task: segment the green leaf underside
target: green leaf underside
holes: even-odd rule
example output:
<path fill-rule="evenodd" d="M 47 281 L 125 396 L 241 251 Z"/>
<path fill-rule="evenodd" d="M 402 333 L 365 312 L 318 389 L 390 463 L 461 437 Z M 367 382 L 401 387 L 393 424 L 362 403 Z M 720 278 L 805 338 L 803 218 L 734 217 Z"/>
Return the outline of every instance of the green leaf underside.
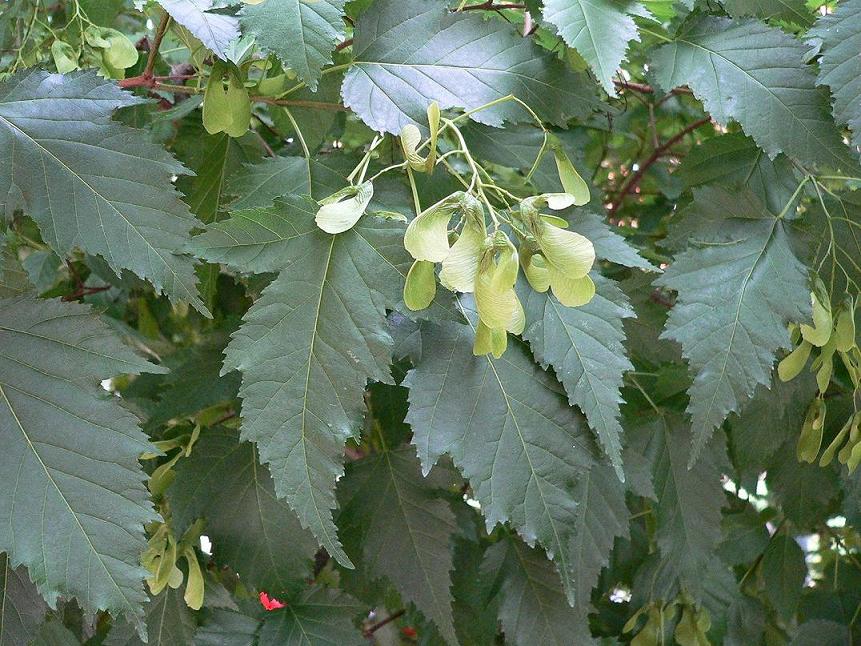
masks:
<path fill-rule="evenodd" d="M 276 498 L 273 482 L 267 468 L 259 464 L 254 446 L 247 442 L 239 442 L 239 432 L 223 428 L 215 428 L 203 432 L 190 457 L 179 462 L 175 468 L 177 476 L 168 491 L 173 517 L 174 529 L 179 535 L 198 518 L 206 518 L 206 532 L 213 544 L 213 555 L 217 563 L 230 566 L 249 585 L 256 589 L 280 592 L 302 586 L 304 577 L 310 575 L 310 564 L 316 550 L 316 542 L 309 532 L 302 529 L 295 514 L 283 499 Z"/>
<path fill-rule="evenodd" d="M 267 159 L 257 164 L 248 164 L 227 180 L 227 194 L 238 196 L 229 206 L 232 211 L 271 206 L 277 198 L 289 195 L 310 195 L 316 199 L 321 199 L 343 188 L 346 181 L 345 174 L 317 159 L 308 160 L 303 157 L 281 156 Z"/>
<path fill-rule="evenodd" d="M 821 17 L 808 35 L 813 38 L 822 38 L 822 54 L 817 84 L 829 86 L 832 92 L 834 117 L 839 123 L 848 125 L 853 133 L 853 143 L 858 146 L 861 141 L 861 61 L 857 55 L 861 44 L 861 2 L 857 0 L 848 0 L 839 4 L 834 13 Z"/>
<path fill-rule="evenodd" d="M 146 646 L 193 646 L 196 627 L 195 618 L 183 599 L 183 590 L 168 587 L 156 597 L 152 598 L 146 606 L 146 623 L 148 639 Z M 130 624 L 113 627 L 105 642 L 106 646 L 145 646 Z"/>
<path fill-rule="evenodd" d="M 223 60 L 228 60 L 227 50 L 231 42 L 239 37 L 239 22 L 235 17 L 211 12 L 215 4 L 214 0 L 157 0 L 176 22 L 184 27 L 219 58 Z"/>
<path fill-rule="evenodd" d="M 195 646 L 257 646 L 257 632 L 260 626 L 260 620 L 237 611 L 221 609 L 211 609 L 207 616 L 207 620 L 198 630 L 195 636 Z"/>
<path fill-rule="evenodd" d="M 779 155 L 773 160 L 749 138 L 740 133 L 733 133 L 711 138 L 694 148 L 685 159 L 677 172 L 687 188 L 715 183 L 728 188 L 744 187 L 750 189 L 768 208 L 772 213 L 780 213 L 792 196 L 798 183 L 794 176 L 792 163 L 785 155 Z"/>
<path fill-rule="evenodd" d="M 725 500 L 720 480 L 721 470 L 726 462 L 724 437 L 720 433 L 704 448 L 700 460 L 689 469 L 690 432 L 682 418 L 676 415 L 659 418 L 643 428 L 643 433 L 647 436 L 642 448 L 651 463 L 656 496 L 657 542 L 662 562 L 672 564 L 668 569 L 679 577 L 681 583 L 698 596 L 702 594 L 703 572 L 720 539 L 721 508 Z"/>
<path fill-rule="evenodd" d="M 353 624 L 353 618 L 363 610 L 356 601 L 342 592 L 318 587 L 310 590 L 297 599 L 290 601 L 286 608 L 274 612 L 268 613 L 259 632 L 258 644 L 277 644 L 283 646 L 359 646 L 368 642 Z"/>
<path fill-rule="evenodd" d="M 691 248 L 679 255 L 656 284 L 678 291 L 678 299 L 670 314 L 663 337 L 678 341 L 694 375 L 688 411 L 692 419 L 694 442 L 691 461 L 695 460 L 715 428 L 720 425 L 729 413 L 739 411 L 752 396 L 756 385 L 769 383 L 777 350 L 789 347 L 788 322 L 807 320 L 810 306 L 807 283 L 807 269 L 795 256 L 792 249 L 793 232 L 790 223 L 772 216 L 751 191 L 731 193 L 725 189 L 711 187 L 698 190 L 687 220 L 695 219 L 691 232 Z"/>
<path fill-rule="evenodd" d="M 527 546 L 515 537 L 510 536 L 487 549 L 481 572 L 500 586 L 499 619 L 507 639 L 518 646 L 528 646 L 534 644 L 567 646 L 573 643 L 591 643 L 591 636 L 574 609 L 569 606 L 557 573 L 541 551 Z"/>
<path fill-rule="evenodd" d="M 543 11 L 544 19 L 554 25 L 567 45 L 575 49 L 589 64 L 605 91 L 611 96 L 616 96 L 613 80 L 623 60 L 630 42 L 639 40 L 637 28 L 632 17 L 628 13 L 631 8 L 637 7 L 636 3 L 625 0 L 546 0 Z"/>
<path fill-rule="evenodd" d="M 511 94 L 525 101 L 543 118 L 561 124 L 568 116 L 586 116 L 597 104 L 594 93 L 582 76 L 565 69 L 561 62 L 542 52 L 535 44 L 519 35 L 506 22 L 489 20 L 473 15 L 448 13 L 446 1 L 407 2 L 380 0 L 363 13 L 356 23 L 354 42 L 355 61 L 345 77 L 342 93 L 345 105 L 350 108 L 373 130 L 398 134 L 405 125 L 412 123 L 426 128 L 426 107 L 435 100 L 442 109 L 455 107 L 470 109 Z M 530 116 L 514 102 L 506 102 L 474 114 L 474 120 L 491 125 L 500 125 L 505 121 L 526 121 Z"/>
<path fill-rule="evenodd" d="M 806 7 L 804 0 L 725 0 L 724 5 L 730 15 L 735 18 L 746 16 L 754 16 L 765 19 L 784 20 L 805 27 L 810 25 L 813 20 L 812 12 Z"/>
<path fill-rule="evenodd" d="M 0 457 L 0 491 L 0 549 L 7 551 L 13 565 L 25 564 L 43 596 L 53 604 L 59 594 L 75 596 L 86 610 L 107 609 L 142 627 L 143 571 L 137 563 L 145 544 L 143 524 L 154 519 L 137 456 L 151 448 L 133 416 L 98 388 L 99 380 L 121 373 L 136 373 L 156 369 L 120 343 L 86 306 L 21 297 L 0 301 L 0 431 L 5 445 Z"/>
<path fill-rule="evenodd" d="M 536 359 L 545 367 L 552 366 L 568 394 L 570 403 L 580 407 L 597 436 L 619 477 L 623 478 L 621 452 L 622 427 L 619 421 L 620 390 L 625 372 L 633 369 L 622 344 L 625 338 L 622 326 L 623 320 L 635 316 L 627 298 L 610 280 L 594 273 L 597 292 L 594 298 L 582 307 L 572 308 L 563 306 L 549 292 L 541 293 L 534 291 L 522 279 L 517 288 L 526 313 L 527 326 L 522 337 L 529 342 Z"/>
<path fill-rule="evenodd" d="M 345 37 L 345 24 L 343 18 L 345 0 L 268 0 L 261 4 L 244 6 L 240 13 L 240 21 L 245 32 L 254 36 L 257 43 L 263 50 L 275 53 L 285 66 L 293 70 L 312 90 L 316 90 L 323 66 L 332 63 L 331 52 L 336 44 Z"/>
<path fill-rule="evenodd" d="M 852 169 L 857 165 L 834 127 L 825 93 L 816 87 L 814 72 L 802 62 L 806 47 L 801 42 L 780 30 L 751 19 L 735 20 L 713 17 L 700 17 L 691 21 L 675 41 L 655 51 L 652 61 L 659 84 L 666 89 L 687 84 L 716 121 L 725 126 L 731 120 L 737 120 L 748 135 L 772 158 L 782 151 L 804 163 Z"/>
<path fill-rule="evenodd" d="M 429 481 L 422 477 L 419 463 L 411 446 L 364 459 L 350 466 L 343 484 L 345 501 L 338 522 L 344 534 L 355 533 L 356 551 L 353 559 L 365 566 L 373 577 L 387 577 L 403 596 L 434 622 L 447 642 L 457 644 L 453 623 L 450 592 L 452 563 L 450 541 L 456 529 L 454 514 L 445 500 L 437 499 Z"/>
<path fill-rule="evenodd" d="M 0 145 L 10 153 L 0 165 L 0 194 L 7 219 L 20 207 L 37 222 L 45 241 L 62 257 L 76 247 L 104 257 L 116 274 L 127 268 L 173 298 L 188 302 L 202 312 L 207 312 L 197 293 L 193 259 L 179 254 L 196 221 L 171 185 L 171 177 L 187 171 L 160 147 L 150 143 L 146 134 L 110 120 L 115 108 L 140 104 L 140 100 L 91 72 L 73 73 L 64 76 L 38 71 L 17 74 L 0 84 Z"/>
<path fill-rule="evenodd" d="M 39 625 L 45 617 L 48 607 L 29 578 L 25 568 L 20 566 L 16 568 L 11 567 L 8 556 L 4 553 L 0 553 L 0 646 L 16 646 L 29 643 L 34 636 Z"/>
<path fill-rule="evenodd" d="M 423 358 L 403 383 L 410 389 L 407 422 L 413 427 L 413 440 L 426 473 L 443 453 L 449 453 L 472 486 L 475 498 L 480 502 L 488 529 L 508 520 L 528 542 L 539 541 L 554 559 L 572 602 L 577 573 L 573 570 L 569 550 L 577 515 L 575 479 L 595 464 L 596 449 L 575 412 L 568 407 L 551 377 L 537 367 L 522 346 L 512 342 L 500 360 L 472 355 L 474 333 L 471 326 L 448 323 L 439 325 L 423 325 Z"/>
<path fill-rule="evenodd" d="M 342 563 L 350 563 L 337 540 L 331 512 L 335 505 L 334 482 L 343 473 L 343 443 L 356 432 L 363 415 L 363 392 L 368 379 L 389 383 L 392 342 L 385 319 L 387 307 L 393 308 L 401 301 L 406 261 L 402 245 L 403 224 L 366 218 L 344 234 L 331 236 L 319 230 L 307 210 L 275 207 L 274 211 L 295 234 L 280 243 L 280 273 L 246 315 L 242 327 L 234 334 L 226 352 L 224 371 L 237 369 L 243 374 L 240 396 L 243 401 L 242 439 L 256 441 L 262 462 L 270 465 L 278 495 L 286 498 L 305 528 L 309 527 L 324 547 Z"/>

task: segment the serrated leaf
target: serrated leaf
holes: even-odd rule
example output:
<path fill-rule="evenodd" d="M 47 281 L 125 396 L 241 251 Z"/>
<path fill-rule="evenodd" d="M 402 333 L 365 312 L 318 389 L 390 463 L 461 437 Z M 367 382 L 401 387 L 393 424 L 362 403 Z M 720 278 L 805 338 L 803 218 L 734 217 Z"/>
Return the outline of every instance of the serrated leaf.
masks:
<path fill-rule="evenodd" d="M 160 147 L 150 143 L 146 134 L 110 120 L 114 109 L 140 104 L 141 100 L 90 72 L 61 75 L 34 71 L 19 73 L 0 84 L 0 145 L 13 152 L 0 165 L 0 194 L 7 219 L 20 207 L 37 221 L 45 241 L 62 257 L 76 247 L 103 257 L 118 275 L 124 268 L 151 282 L 157 290 L 189 303 L 205 314 L 206 310 L 196 291 L 193 259 L 179 254 L 196 222 L 171 185 L 171 176 L 188 172 Z"/>
<path fill-rule="evenodd" d="M 691 150 L 676 173 L 687 188 L 716 183 L 728 188 L 747 187 L 758 196 L 773 213 L 779 213 L 785 207 L 798 185 L 791 162 L 785 155 L 778 155 L 773 161 L 749 138 L 740 133 L 733 133 L 711 138 Z"/>
<path fill-rule="evenodd" d="M 257 633 L 261 624 L 260 619 L 241 612 L 223 609 L 216 609 L 209 612 L 205 621 L 195 636 L 195 646 L 257 646 Z"/>
<path fill-rule="evenodd" d="M 770 464 L 773 456 L 784 443 L 798 438 L 807 408 L 816 393 L 817 386 L 813 375 L 808 372 L 789 382 L 773 379 L 774 383 L 769 389 L 768 384 L 758 386 L 750 402 L 739 415 L 732 415 L 729 419 L 730 434 L 729 438 L 734 467 L 742 474 L 755 478 L 761 473 L 763 465 Z M 792 459 L 793 468 L 801 468 L 800 464 Z"/>
<path fill-rule="evenodd" d="M 324 66 L 333 62 L 331 53 L 335 45 L 345 37 L 345 24 L 343 18 L 345 0 L 267 0 L 261 4 L 244 6 L 239 15 L 244 32 L 252 35 L 263 50 L 276 54 L 285 66 L 293 70 L 314 91 Z"/>
<path fill-rule="evenodd" d="M 588 643 L 592 641 L 588 630 L 568 603 L 557 573 L 551 564 L 540 550 L 528 547 L 515 537 L 508 537 L 491 546 L 487 551 L 482 566 L 483 575 L 494 580 L 494 586 L 498 587 L 501 600 L 499 607 L 499 619 L 507 639 L 519 646 L 530 646 L 534 644 L 567 646 L 573 643 Z"/>
<path fill-rule="evenodd" d="M 227 193 L 238 197 L 229 206 L 232 211 L 271 206 L 277 198 L 289 195 L 310 195 L 316 199 L 322 199 L 343 187 L 346 182 L 345 176 L 338 171 L 316 159 L 308 160 L 303 157 L 284 156 L 267 159 L 257 164 L 248 164 L 227 180 Z"/>
<path fill-rule="evenodd" d="M 351 541 L 343 538 L 355 561 L 365 566 L 372 577 L 387 577 L 406 601 L 411 602 L 434 623 L 447 642 L 456 644 L 451 605 L 452 537 L 456 530 L 455 518 L 447 502 L 434 494 L 432 483 L 422 477 L 419 462 L 412 447 L 389 450 L 350 465 L 343 483 L 343 510 L 337 520 L 343 534 L 354 534 Z"/>
<path fill-rule="evenodd" d="M 0 300 L 0 430 L 5 448 L 0 456 L 0 490 L 0 549 L 8 552 L 12 565 L 25 564 L 42 594 L 52 604 L 60 594 L 75 596 L 86 610 L 107 609 L 143 628 L 143 570 L 137 562 L 146 542 L 142 524 L 154 519 L 138 456 L 151 449 L 134 416 L 100 390 L 98 381 L 119 374 L 158 370 L 120 343 L 88 307 L 25 297 Z"/>
<path fill-rule="evenodd" d="M 815 74 L 803 61 L 806 50 L 801 42 L 782 31 L 753 19 L 735 20 L 702 15 L 690 21 L 675 41 L 656 50 L 651 60 L 660 86 L 666 89 L 687 84 L 716 121 L 725 126 L 734 119 L 772 159 L 782 151 L 804 163 L 854 169 L 857 165 L 835 127 L 828 108 L 827 96 L 815 86 Z"/>
<path fill-rule="evenodd" d="M 239 442 L 239 432 L 224 428 L 211 428 L 203 431 L 190 456 L 175 465 L 176 477 L 167 492 L 173 515 L 174 530 L 179 536 L 198 518 L 206 519 L 205 532 L 212 540 L 214 561 L 232 569 L 252 588 L 278 594 L 302 585 L 304 577 L 310 575 L 310 565 L 316 550 L 316 542 L 309 532 L 302 529 L 295 514 L 283 499 L 276 498 L 274 485 L 267 469 L 259 463 L 254 446 L 247 442 Z"/>
<path fill-rule="evenodd" d="M 616 96 L 613 80 L 626 56 L 626 52 L 631 41 L 639 41 L 638 29 L 630 13 L 643 10 L 636 3 L 628 0 L 547 0 L 544 5 L 543 13 L 545 20 L 554 25 L 567 45 L 575 49 L 589 64 L 605 91 L 611 96 Z"/>
<path fill-rule="evenodd" d="M 853 142 L 856 146 L 861 144 L 861 89 L 857 80 L 861 74 L 861 62 L 857 56 L 861 39 L 861 2 L 857 0 L 847 0 L 838 5 L 835 11 L 819 18 L 807 36 L 813 39 L 821 39 L 821 48 L 820 71 L 816 84 L 830 87 L 833 97 L 833 110 L 835 119 L 841 124 L 847 124 L 853 133 Z"/>
<path fill-rule="evenodd" d="M 240 36 L 239 21 L 235 17 L 210 11 L 217 3 L 213 0 L 157 0 L 176 22 L 186 28 L 189 32 L 222 60 L 229 60 L 229 43 Z"/>
<path fill-rule="evenodd" d="M 6 553 L 0 553 L 0 646 L 18 646 L 22 644 L 28 644 L 35 635 L 48 610 L 48 606 L 39 594 L 23 566 L 12 568 Z"/>
<path fill-rule="evenodd" d="M 542 543 L 556 562 L 568 594 L 573 599 L 576 575 L 569 558 L 569 547 L 577 515 L 574 479 L 594 465 L 596 449 L 576 414 L 566 404 L 553 380 L 536 366 L 521 344 L 511 343 L 501 359 L 471 354 L 475 334 L 471 326 L 452 324 L 422 326 L 423 357 L 403 383 L 410 389 L 408 421 L 414 432 L 413 440 L 426 473 L 445 451 L 471 482 L 474 497 L 479 501 L 489 531 L 499 522 L 510 522 L 527 541 Z"/>
<path fill-rule="evenodd" d="M 450 13 L 444 0 L 405 3 L 398 0 L 379 0 L 363 13 L 356 23 L 353 48 L 355 59 L 345 78 L 342 90 L 343 101 L 373 130 L 398 134 L 404 126 L 411 123 L 425 129 L 426 110 L 432 101 L 437 101 L 441 109 L 454 108 L 472 109 L 511 94 L 525 101 L 544 119 L 561 124 L 570 116 L 586 116 L 598 103 L 587 82 L 527 39 L 522 38 L 504 21 L 486 20 L 469 13 Z M 530 115 L 515 103 L 509 101 L 471 115 L 476 121 L 499 126 L 505 121 L 529 121 Z"/>
<path fill-rule="evenodd" d="M 670 570 L 691 593 L 702 597 L 702 572 L 711 558 L 720 539 L 721 508 L 725 500 L 721 482 L 721 472 L 726 462 L 724 438 L 720 433 L 710 441 L 703 451 L 700 460 L 689 469 L 690 439 L 689 428 L 680 416 L 662 416 L 636 429 L 635 445 L 650 459 L 657 500 L 655 508 L 657 527 L 657 543 L 662 561 L 671 564 Z"/>
<path fill-rule="evenodd" d="M 4 234 L 0 233 L 0 298 L 7 298 L 20 295 L 33 289 L 14 249 Z"/>
<path fill-rule="evenodd" d="M 341 591 L 315 587 L 296 599 L 291 599 L 285 608 L 267 614 L 259 633 L 259 644 L 277 644 L 281 646 L 358 646 L 366 643 L 364 636 L 353 624 L 353 618 L 361 611 L 361 607 L 350 597 Z"/>
<path fill-rule="evenodd" d="M 146 646 L 192 646 L 197 625 L 194 616 L 183 598 L 182 590 L 169 587 L 155 597 L 151 597 L 146 607 L 146 622 L 148 638 Z M 145 646 L 131 625 L 121 625 L 112 628 L 105 642 L 106 646 Z"/>
<path fill-rule="evenodd" d="M 256 441 L 262 461 L 270 465 L 278 495 L 286 498 L 304 526 L 310 528 L 330 554 L 343 564 L 350 564 L 338 541 L 330 511 L 335 507 L 334 482 L 342 474 L 343 443 L 357 431 L 363 415 L 363 390 L 368 379 L 389 383 L 392 341 L 387 329 L 386 308 L 394 308 L 402 298 L 404 262 L 408 260 L 402 246 L 403 225 L 368 217 L 350 231 L 334 236 L 321 232 L 303 210 L 284 209 L 276 214 L 286 225 L 301 233 L 283 243 L 280 260 L 283 270 L 244 317 L 244 322 L 227 348 L 224 371 L 238 369 L 243 375 L 240 396 L 243 400 L 243 439 Z"/>
<path fill-rule="evenodd" d="M 813 23 L 813 12 L 808 8 L 803 0 L 724 0 L 723 5 L 731 16 L 735 18 L 746 16 L 755 16 L 763 19 L 782 20 L 806 27 Z"/>
<path fill-rule="evenodd" d="M 629 538 L 629 512 L 625 500 L 625 488 L 611 467 L 599 463 L 578 479 L 576 490 L 578 504 L 576 525 L 571 547 L 572 566 L 577 573 L 575 600 L 583 622 L 587 623 L 587 613 L 592 610 L 590 601 L 592 588 L 597 584 L 602 569 L 609 564 L 616 537 Z"/>
<path fill-rule="evenodd" d="M 801 596 L 803 584 L 807 575 L 807 568 L 802 550 L 792 537 L 781 534 L 773 538 L 764 553 L 761 564 L 761 572 L 764 584 L 764 593 L 781 616 L 786 620 L 794 614 Z"/>
<path fill-rule="evenodd" d="M 635 316 L 627 298 L 609 279 L 593 274 L 598 293 L 587 305 L 575 308 L 565 307 L 549 294 L 533 291 L 522 279 L 517 288 L 526 313 L 527 325 L 522 337 L 529 342 L 536 359 L 545 367 L 552 366 L 566 390 L 571 404 L 579 406 L 597 435 L 619 478 L 623 479 L 621 453 L 622 428 L 619 419 L 619 407 L 623 400 L 620 394 L 624 372 L 633 369 L 622 344 L 625 338 L 622 326 L 623 320 Z"/>
<path fill-rule="evenodd" d="M 693 247 L 679 255 L 656 284 L 678 291 L 678 299 L 670 314 L 663 336 L 679 342 L 694 376 L 688 411 L 692 418 L 694 441 L 691 462 L 695 462 L 701 449 L 730 412 L 739 411 L 752 396 L 757 384 L 768 384 L 777 351 L 789 347 L 788 322 L 808 320 L 809 312 L 808 270 L 795 256 L 792 248 L 794 233 L 789 222 L 771 215 L 751 191 L 731 193 L 724 189 L 709 186 L 696 192 L 692 212 L 697 219 L 691 232 Z"/>

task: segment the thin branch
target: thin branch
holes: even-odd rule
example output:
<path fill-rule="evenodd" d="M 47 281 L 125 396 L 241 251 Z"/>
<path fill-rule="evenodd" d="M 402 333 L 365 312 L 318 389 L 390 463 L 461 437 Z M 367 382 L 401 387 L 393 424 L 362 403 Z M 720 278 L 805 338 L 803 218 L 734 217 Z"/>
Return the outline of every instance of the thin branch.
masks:
<path fill-rule="evenodd" d="M 526 5 L 517 3 L 495 3 L 489 0 L 480 4 L 465 6 L 458 10 L 460 11 L 481 10 L 496 11 L 508 9 L 526 9 Z"/>
<path fill-rule="evenodd" d="M 127 79 L 119 80 L 118 85 L 123 88 L 142 87 L 153 88 L 158 84 L 153 74 L 156 58 L 163 39 L 170 23 L 170 15 L 165 11 L 157 28 L 153 43 L 150 49 L 144 70 L 141 75 Z"/>
<path fill-rule="evenodd" d="M 620 189 L 618 194 L 609 207 L 609 215 L 613 215 L 619 208 L 627 195 L 633 192 L 639 184 L 645 174 L 654 163 L 668 150 L 674 145 L 680 141 L 688 134 L 703 125 L 710 122 L 710 117 L 705 117 L 690 124 L 678 133 L 656 148 L 650 156 L 640 164 L 638 170 L 630 176 Z"/>
<path fill-rule="evenodd" d="M 653 94 L 657 91 L 651 86 L 646 84 L 627 81 L 619 79 L 615 79 L 614 84 L 616 87 L 624 90 L 629 90 L 643 94 Z M 693 93 L 689 88 L 683 86 L 675 88 L 670 91 L 670 94 L 683 95 L 689 95 Z"/>
<path fill-rule="evenodd" d="M 374 633 L 376 631 L 405 614 L 405 609 L 402 609 L 388 616 L 387 618 L 376 623 L 364 630 L 364 636 L 369 639 Z"/>
<path fill-rule="evenodd" d="M 335 48 L 336 51 L 340 51 L 352 45 L 353 44 L 353 40 L 352 38 L 344 41 L 338 44 Z"/>
<path fill-rule="evenodd" d="M 275 99 L 270 97 L 256 96 L 251 98 L 252 101 L 281 106 L 303 107 L 333 111 L 347 111 L 346 107 L 340 104 L 306 100 L 290 99 Z"/>

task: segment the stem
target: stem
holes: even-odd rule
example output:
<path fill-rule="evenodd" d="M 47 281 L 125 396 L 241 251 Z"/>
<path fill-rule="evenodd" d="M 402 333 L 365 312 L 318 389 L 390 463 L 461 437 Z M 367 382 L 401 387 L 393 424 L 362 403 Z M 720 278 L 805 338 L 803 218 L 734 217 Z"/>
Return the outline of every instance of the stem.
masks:
<path fill-rule="evenodd" d="M 609 215 L 613 215 L 619 208 L 627 195 L 634 191 L 645 174 L 648 170 L 667 150 L 680 141 L 688 134 L 703 125 L 710 122 L 710 117 L 705 117 L 695 122 L 690 124 L 657 148 L 653 152 L 649 157 L 640 164 L 639 168 L 623 185 L 617 196 L 611 204 L 609 208 Z"/>
<path fill-rule="evenodd" d="M 284 106 L 305 107 L 309 108 L 333 111 L 347 111 L 346 107 L 340 104 L 305 100 L 275 99 L 275 98 L 260 96 L 255 96 L 250 99 L 254 101 L 271 105 Z"/>
<path fill-rule="evenodd" d="M 403 609 L 391 614 L 389 617 L 374 624 L 364 630 L 364 635 L 371 638 L 372 634 L 384 626 L 390 623 L 405 614 L 405 609 Z"/>
<path fill-rule="evenodd" d="M 302 133 L 290 110 L 285 108 L 285 113 L 289 120 L 297 135 L 297 137 L 303 150 L 303 154 L 307 160 L 310 160 L 311 156 L 308 148 Z"/>
<path fill-rule="evenodd" d="M 811 178 L 809 175 L 804 177 L 798 185 L 794 192 L 778 216 L 777 215 L 778 219 L 782 219 L 786 214 L 789 210 L 795 201 L 797 197 L 807 182 Z"/>
<path fill-rule="evenodd" d="M 152 78 L 157 55 L 162 42 L 170 23 L 170 15 L 165 11 L 157 28 L 154 40 L 150 50 L 143 74 L 144 78 Z"/>
<path fill-rule="evenodd" d="M 422 212 L 419 198 L 414 176 L 411 168 L 408 164 L 406 168 L 413 199 L 415 211 L 417 216 Z"/>
<path fill-rule="evenodd" d="M 481 10 L 498 11 L 508 9 L 526 9 L 526 5 L 517 3 L 502 3 L 496 4 L 489 0 L 484 3 L 458 7 L 458 12 L 474 10 Z"/>

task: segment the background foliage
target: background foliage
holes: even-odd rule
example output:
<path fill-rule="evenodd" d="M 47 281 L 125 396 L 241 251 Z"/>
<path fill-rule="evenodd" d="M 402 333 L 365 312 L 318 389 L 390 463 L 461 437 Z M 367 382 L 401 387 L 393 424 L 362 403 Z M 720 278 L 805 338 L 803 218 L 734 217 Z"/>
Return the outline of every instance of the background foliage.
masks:
<path fill-rule="evenodd" d="M 434 0 L 6 0 L 0 11 L 0 646 L 30 644 L 572 644 L 852 644 L 861 639 L 861 485 L 861 358 L 856 333 L 861 264 L 861 57 L 861 1 L 852 0 L 527 0 L 524 4 Z"/>

